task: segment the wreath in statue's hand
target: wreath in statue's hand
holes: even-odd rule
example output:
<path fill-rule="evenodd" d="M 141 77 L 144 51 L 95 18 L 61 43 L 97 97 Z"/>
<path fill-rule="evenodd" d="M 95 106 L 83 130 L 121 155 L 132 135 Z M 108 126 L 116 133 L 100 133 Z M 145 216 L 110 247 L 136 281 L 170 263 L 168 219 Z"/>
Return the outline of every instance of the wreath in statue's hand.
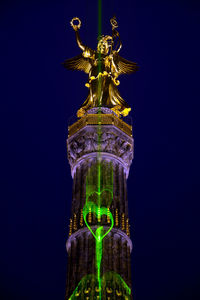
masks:
<path fill-rule="evenodd" d="M 74 17 L 71 21 L 70 23 L 74 30 L 77 31 L 79 28 L 80 30 L 81 25 L 81 21 L 78 17 Z"/>
<path fill-rule="evenodd" d="M 117 22 L 116 17 L 112 17 L 114 18 L 110 19 L 110 22 L 112 26 L 112 29 L 114 29 L 118 27 L 118 23 Z"/>

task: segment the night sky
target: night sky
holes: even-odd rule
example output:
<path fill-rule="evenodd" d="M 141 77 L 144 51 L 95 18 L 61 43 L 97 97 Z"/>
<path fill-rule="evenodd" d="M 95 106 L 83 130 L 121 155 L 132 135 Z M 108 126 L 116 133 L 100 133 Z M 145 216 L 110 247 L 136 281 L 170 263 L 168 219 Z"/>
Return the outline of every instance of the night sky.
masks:
<path fill-rule="evenodd" d="M 87 74 L 65 70 L 61 64 L 64 60 L 80 53 L 75 41 L 75 35 L 69 23 L 72 17 L 79 16 L 83 22 L 80 32 L 84 44 L 96 49 L 98 31 L 97 22 L 98 13 L 96 0 L 75 1 L 61 0 L 17 0 L 1 1 L 0 8 L 1 95 L 0 99 L 1 145 L 1 216 L 0 299 L 5 300 L 53 300 L 64 299 L 67 259 L 65 244 L 68 233 L 68 222 L 70 215 L 72 180 L 66 154 L 67 125 L 87 96 L 87 89 L 84 85 L 87 80 Z M 135 141 L 135 158 L 131 168 L 128 183 L 128 194 L 131 225 L 131 235 L 133 242 L 132 265 L 133 292 L 135 300 L 186 300 L 200 299 L 200 228 L 199 224 L 200 214 L 200 158 L 199 125 L 200 103 L 199 57 L 200 53 L 200 2 L 193 0 L 132 0 L 117 1 L 103 0 L 103 34 L 111 34 L 110 18 L 116 13 L 123 46 L 120 55 L 139 64 L 140 68 L 139 72 L 119 78 L 121 82 L 119 89 L 122 96 L 132 108 L 131 114 Z"/>

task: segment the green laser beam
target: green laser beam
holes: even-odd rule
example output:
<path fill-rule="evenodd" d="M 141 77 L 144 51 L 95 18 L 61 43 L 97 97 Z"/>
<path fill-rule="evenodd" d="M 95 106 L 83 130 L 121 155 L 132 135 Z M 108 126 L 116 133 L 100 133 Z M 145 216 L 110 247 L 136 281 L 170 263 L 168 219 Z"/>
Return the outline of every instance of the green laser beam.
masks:
<path fill-rule="evenodd" d="M 97 188 L 98 194 L 98 200 L 97 215 L 98 224 L 101 220 L 101 218 L 100 218 L 102 210 L 101 209 L 101 167 L 100 163 L 101 157 L 101 108 L 101 98 L 102 80 L 101 76 L 99 76 L 98 83 L 98 155 L 97 160 L 98 184 Z M 96 259 L 97 273 L 97 277 L 99 285 L 99 299 L 101 300 L 101 285 L 100 272 L 101 268 L 102 252 L 102 239 L 103 239 L 105 235 L 102 236 L 102 232 L 103 228 L 101 225 L 96 231 L 97 238 L 96 241 Z M 100 36 L 102 35 L 102 1 L 98 0 L 98 40 L 100 40 Z M 100 73 L 102 69 L 102 66 L 101 53 L 99 50 L 98 57 L 98 73 Z"/>
<path fill-rule="evenodd" d="M 102 242 L 105 237 L 112 229 L 114 225 L 114 221 L 113 216 L 109 209 L 109 205 L 113 198 L 113 169 L 112 164 L 104 163 L 100 161 L 96 161 L 98 162 L 90 168 L 87 175 L 86 180 L 86 202 L 83 209 L 83 215 L 85 223 L 95 239 L 95 243 L 96 245 L 95 249 L 96 251 L 95 255 L 96 259 L 96 265 L 97 275 L 96 273 L 98 283 L 99 299 L 101 299 L 102 289 L 101 270 L 101 266 L 103 251 L 103 247 Z M 93 214 L 97 219 L 97 223 L 93 229 L 88 222 L 87 218 L 88 214 Z M 110 225 L 105 228 L 101 225 L 101 217 L 105 214 L 110 221 Z M 103 185 L 103 173 L 109 174 L 107 180 Z M 106 203 L 104 203 L 105 206 L 101 205 L 103 204 L 102 199 L 103 201 L 105 196 Z"/>

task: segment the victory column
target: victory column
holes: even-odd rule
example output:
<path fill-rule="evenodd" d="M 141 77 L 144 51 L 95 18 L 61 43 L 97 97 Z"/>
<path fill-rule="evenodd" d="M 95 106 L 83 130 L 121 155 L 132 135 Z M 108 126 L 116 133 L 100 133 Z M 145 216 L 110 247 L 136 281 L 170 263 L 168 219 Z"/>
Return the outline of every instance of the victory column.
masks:
<path fill-rule="evenodd" d="M 81 22 L 79 18 L 73 18 L 71 23 L 76 35 L 76 41 L 82 53 L 70 59 L 64 61 L 63 66 L 68 69 L 83 71 L 88 74 L 88 81 L 85 85 L 88 89 L 88 96 L 77 112 L 78 120 L 69 127 L 69 133 L 67 141 L 68 158 L 71 168 L 73 183 L 72 208 L 69 229 L 69 237 L 67 241 L 68 265 L 66 299 L 132 299 L 131 282 L 131 271 L 130 256 L 132 248 L 130 237 L 128 213 L 127 188 L 126 182 L 133 157 L 133 148 L 132 127 L 121 118 L 128 115 L 131 109 L 119 94 L 118 87 L 120 83 L 118 79 L 119 75 L 137 72 L 138 67 L 136 63 L 126 60 L 119 55 L 122 45 L 119 33 L 117 29 L 118 25 L 116 18 L 111 19 L 112 35 L 99 36 L 97 50 L 92 49 L 82 43 L 79 33 Z"/>

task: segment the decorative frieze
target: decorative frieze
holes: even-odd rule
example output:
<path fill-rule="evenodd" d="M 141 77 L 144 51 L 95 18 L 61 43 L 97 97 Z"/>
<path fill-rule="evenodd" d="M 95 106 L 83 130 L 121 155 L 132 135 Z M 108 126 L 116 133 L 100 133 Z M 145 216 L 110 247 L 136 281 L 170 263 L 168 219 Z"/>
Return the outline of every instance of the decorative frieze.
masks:
<path fill-rule="evenodd" d="M 79 130 L 69 137 L 67 141 L 68 159 L 71 167 L 72 173 L 72 178 L 74 175 L 74 173 L 77 166 L 83 159 L 87 160 L 93 153 L 93 157 L 98 154 L 99 151 L 101 151 L 101 157 L 107 158 L 111 160 L 116 160 L 122 164 L 125 170 L 127 177 L 129 170 L 133 157 L 133 138 L 120 129 L 116 125 L 101 124 L 101 132 L 99 132 L 99 126 L 95 124 L 92 125 L 87 123 Z M 113 114 L 110 115 L 113 117 Z M 82 122 L 82 118 L 80 121 Z M 98 115 L 95 116 L 98 117 Z"/>

